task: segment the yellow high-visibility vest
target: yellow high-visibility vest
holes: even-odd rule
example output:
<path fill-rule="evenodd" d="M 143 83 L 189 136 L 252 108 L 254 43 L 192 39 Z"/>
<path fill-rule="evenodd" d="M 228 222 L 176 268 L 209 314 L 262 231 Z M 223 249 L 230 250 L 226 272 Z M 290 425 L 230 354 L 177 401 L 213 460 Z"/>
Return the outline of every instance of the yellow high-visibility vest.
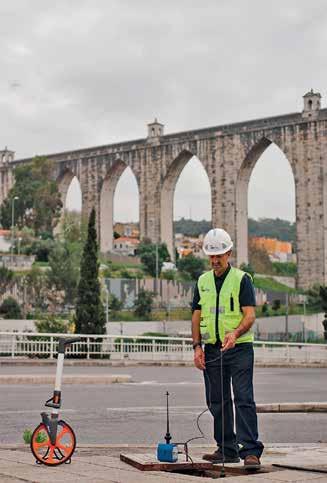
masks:
<path fill-rule="evenodd" d="M 201 275 L 198 280 L 198 288 L 200 297 L 199 304 L 201 307 L 201 313 L 200 330 L 202 342 L 206 343 L 213 344 L 217 341 L 216 332 L 216 319 L 217 301 L 218 303 L 218 331 L 220 341 L 223 341 L 226 333 L 231 332 L 237 328 L 242 320 L 243 316 L 239 302 L 239 297 L 241 281 L 245 273 L 237 268 L 231 267 L 222 285 L 219 295 L 219 300 L 217 300 L 217 294 L 214 276 L 214 271 L 212 270 Z M 253 342 L 253 332 L 250 330 L 237 339 L 236 343 Z"/>

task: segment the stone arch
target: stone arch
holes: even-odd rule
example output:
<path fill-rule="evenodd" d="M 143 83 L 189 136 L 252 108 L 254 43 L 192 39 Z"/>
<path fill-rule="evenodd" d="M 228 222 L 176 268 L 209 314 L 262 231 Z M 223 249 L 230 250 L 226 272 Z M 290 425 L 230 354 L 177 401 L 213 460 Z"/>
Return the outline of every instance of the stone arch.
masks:
<path fill-rule="evenodd" d="M 119 158 L 107 173 L 102 184 L 100 196 L 100 248 L 101 252 L 110 252 L 113 248 L 113 233 L 114 211 L 114 195 L 117 184 L 122 174 L 128 166 L 125 162 L 120 159 Z M 132 172 L 136 180 L 139 189 L 138 180 L 132 169 Z"/>
<path fill-rule="evenodd" d="M 182 171 L 188 162 L 194 155 L 194 154 L 187 150 L 183 150 L 174 160 L 168 169 L 162 184 L 161 192 L 160 235 L 161 242 L 166 242 L 169 253 L 173 261 L 175 258 L 173 231 L 173 213 L 174 193 L 177 181 Z M 207 174 L 207 172 L 202 162 L 202 166 Z"/>
<path fill-rule="evenodd" d="M 287 157 L 284 151 L 279 144 L 272 139 L 265 137 L 263 137 L 252 147 L 244 159 L 238 171 L 235 197 L 236 195 L 236 229 L 235 233 L 236 239 L 236 244 L 237 266 L 239 266 L 243 263 L 248 263 L 248 190 L 250 178 L 253 170 L 257 162 L 265 150 L 273 143 L 282 152 L 289 163 L 293 174 L 294 181 L 296 180 L 295 169 L 293 164 Z M 296 196 L 296 182 L 295 184 L 295 198 Z"/>
<path fill-rule="evenodd" d="M 63 204 L 63 206 L 65 206 L 66 198 L 69 187 L 75 175 L 71 170 L 67 169 L 65 169 L 58 177 L 56 181 L 59 191 L 61 195 L 61 199 Z"/>
<path fill-rule="evenodd" d="M 54 234 L 58 234 L 61 232 L 61 228 L 64 216 L 65 210 L 66 199 L 69 188 L 73 179 L 76 175 L 71 170 L 67 169 L 65 169 L 58 177 L 56 181 L 61 198 L 62 204 L 61 214 L 60 219 L 55 228 L 54 229 Z"/>

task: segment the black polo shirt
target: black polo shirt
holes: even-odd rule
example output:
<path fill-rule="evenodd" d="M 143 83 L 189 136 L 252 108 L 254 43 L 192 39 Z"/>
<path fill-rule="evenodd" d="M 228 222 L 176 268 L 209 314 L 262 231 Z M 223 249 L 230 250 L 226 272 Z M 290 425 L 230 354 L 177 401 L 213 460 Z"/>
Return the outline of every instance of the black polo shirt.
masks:
<path fill-rule="evenodd" d="M 239 299 L 239 303 L 241 308 L 247 306 L 256 306 L 256 300 L 254 288 L 251 278 L 245 273 L 241 281 L 240 288 Z M 223 283 L 225 279 L 231 268 L 230 264 L 225 272 L 219 276 L 214 275 L 215 282 L 217 294 L 217 303 L 219 298 L 219 294 Z M 196 283 L 193 299 L 192 306 L 192 313 L 196 310 L 201 310 L 201 305 L 199 305 L 200 297 L 198 287 L 198 283 Z M 216 305 L 216 328 L 218 325 L 218 303 Z"/>

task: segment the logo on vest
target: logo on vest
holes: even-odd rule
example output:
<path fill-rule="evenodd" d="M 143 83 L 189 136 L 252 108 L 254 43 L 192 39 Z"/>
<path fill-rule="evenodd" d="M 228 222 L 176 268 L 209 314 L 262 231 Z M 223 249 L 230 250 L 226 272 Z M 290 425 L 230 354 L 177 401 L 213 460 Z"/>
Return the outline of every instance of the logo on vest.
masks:
<path fill-rule="evenodd" d="M 203 287 L 205 286 L 201 286 L 200 289 L 202 292 L 210 292 L 210 289 L 208 288 Z"/>

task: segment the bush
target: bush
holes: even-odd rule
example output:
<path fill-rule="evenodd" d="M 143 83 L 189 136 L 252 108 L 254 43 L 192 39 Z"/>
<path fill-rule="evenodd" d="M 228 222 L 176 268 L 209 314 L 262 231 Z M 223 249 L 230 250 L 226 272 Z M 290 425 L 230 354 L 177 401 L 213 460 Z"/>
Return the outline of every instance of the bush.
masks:
<path fill-rule="evenodd" d="M 30 444 L 31 442 L 33 431 L 29 429 L 25 429 L 23 433 L 23 439 L 25 443 L 26 444 Z M 47 441 L 48 437 L 47 433 L 44 431 L 42 432 L 38 432 L 35 442 L 40 443 Z"/>
<path fill-rule="evenodd" d="M 5 294 L 6 290 L 13 284 L 15 276 L 14 277 L 14 272 L 3 266 L 1 266 L 0 269 L 0 295 L 1 295 Z"/>
<path fill-rule="evenodd" d="M 276 300 L 273 300 L 272 306 L 272 310 L 276 311 L 280 309 L 281 305 L 281 301 L 278 299 L 274 299 Z"/>
<path fill-rule="evenodd" d="M 153 292 L 142 289 L 139 292 L 138 296 L 134 303 L 134 313 L 139 316 L 148 318 L 152 310 L 153 300 L 155 294 Z"/>
<path fill-rule="evenodd" d="M 261 310 L 263 315 L 268 315 L 269 311 L 269 307 L 267 302 L 263 302 L 265 303 L 263 304 Z"/>
<path fill-rule="evenodd" d="M 121 278 L 126 279 L 130 279 L 135 278 L 133 274 L 128 270 L 125 268 L 126 269 L 122 269 L 120 273 Z"/>
<path fill-rule="evenodd" d="M 161 272 L 161 278 L 167 280 L 175 280 L 176 274 L 176 270 L 170 269 Z"/>
<path fill-rule="evenodd" d="M 5 299 L 0 307 L 0 315 L 1 315 L 6 319 L 20 319 L 22 318 L 22 314 L 21 309 L 18 303 L 14 298 L 10 297 L 9 297 Z"/>
<path fill-rule="evenodd" d="M 46 316 L 43 320 L 35 321 L 35 325 L 38 332 L 43 333 L 68 333 L 68 324 L 67 322 L 52 315 L 48 315 L 50 316 Z"/>
<path fill-rule="evenodd" d="M 110 294 L 109 297 L 109 309 L 113 312 L 115 313 L 122 309 L 123 304 L 114 294 Z"/>

